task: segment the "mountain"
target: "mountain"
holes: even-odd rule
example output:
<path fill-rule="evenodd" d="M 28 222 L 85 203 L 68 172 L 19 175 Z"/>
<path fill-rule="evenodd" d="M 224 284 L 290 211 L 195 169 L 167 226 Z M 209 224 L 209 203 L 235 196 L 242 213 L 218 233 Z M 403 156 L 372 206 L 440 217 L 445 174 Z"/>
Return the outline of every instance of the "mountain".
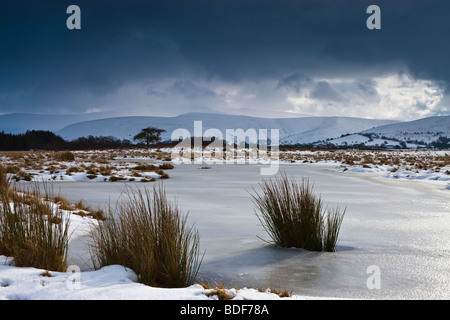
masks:
<path fill-rule="evenodd" d="M 186 129 L 194 136 L 194 121 L 202 121 L 202 131 L 212 128 L 218 129 L 225 138 L 226 129 L 253 129 L 257 130 L 262 129 L 279 129 L 280 144 L 310 143 L 331 138 L 335 138 L 348 133 L 354 133 L 383 125 L 395 123 L 397 121 L 342 117 L 316 117 L 282 118 L 273 119 L 243 116 L 202 113 L 188 113 L 173 117 L 149 117 L 145 116 L 119 117 L 79 122 L 67 126 L 55 132 L 67 140 L 72 140 L 82 136 L 113 136 L 120 139 L 130 139 L 143 128 L 151 126 L 167 130 L 161 136 L 163 141 L 170 140 L 173 130 L 181 128 Z"/>
<path fill-rule="evenodd" d="M 442 136 L 446 137 L 450 137 L 450 116 L 435 116 L 412 121 L 384 125 L 362 131 L 356 134 L 348 135 L 329 141 L 331 143 L 338 145 L 346 145 L 363 144 L 367 146 L 372 146 L 384 144 L 394 145 L 398 145 L 402 142 L 406 143 L 408 147 L 423 146 L 436 141 Z"/>
<path fill-rule="evenodd" d="M 83 121 L 105 118 L 108 114 L 98 112 L 100 113 L 89 113 L 68 115 L 48 114 L 17 113 L 15 113 L 0 115 L 0 132 L 10 133 L 15 134 L 24 133 L 28 130 L 46 130 L 54 132 L 63 128 L 71 124 Z"/>
<path fill-rule="evenodd" d="M 311 143 L 325 141 L 337 145 L 350 145 L 363 144 L 367 146 L 386 145 L 400 145 L 405 143 L 410 147 L 424 145 L 436 141 L 441 136 L 450 137 L 450 116 L 437 116 L 406 122 L 346 117 L 308 117 L 286 118 L 269 118 L 207 113 L 188 113 L 173 117 L 129 116 L 125 117 L 109 117 L 109 113 L 96 113 L 69 115 L 55 115 L 15 113 L 0 116 L 0 132 L 13 133 L 22 133 L 28 130 L 51 130 L 68 141 L 84 136 L 111 136 L 121 139 L 130 139 L 143 128 L 150 126 L 161 128 L 167 130 L 162 136 L 162 140 L 170 140 L 173 131 L 180 128 L 188 130 L 194 136 L 194 121 L 202 121 L 202 132 L 211 128 L 218 129 L 225 137 L 226 129 L 255 129 L 258 133 L 258 129 L 279 129 L 280 144 Z"/>
<path fill-rule="evenodd" d="M 450 137 L 450 116 L 444 116 L 432 117 L 406 122 L 345 117 L 317 117 L 277 118 L 272 119 L 246 116 L 206 113 L 188 113 L 173 117 L 158 117 L 140 116 L 112 117 L 107 113 L 94 113 L 70 115 L 53 115 L 39 114 L 13 113 L 0 116 L 0 132 L 13 133 L 22 133 L 28 130 L 47 130 L 52 131 L 68 140 L 89 136 L 111 136 L 121 139 L 131 139 L 143 128 L 151 126 L 167 130 L 162 136 L 162 140 L 170 140 L 173 130 L 181 128 L 186 129 L 194 136 L 194 121 L 202 121 L 202 132 L 211 128 L 218 129 L 225 137 L 226 129 L 257 129 L 279 129 L 280 144 L 312 143 L 323 141 L 337 145 L 348 145 L 363 144 L 367 146 L 372 146 L 384 144 L 397 145 L 404 141 L 410 147 L 427 144 L 435 141 L 441 136 Z"/>
<path fill-rule="evenodd" d="M 405 141 L 409 140 L 416 141 L 423 141 L 427 143 L 434 141 L 440 136 L 445 136 L 450 137 L 450 116 L 434 116 L 436 117 L 431 117 L 408 122 L 399 123 L 394 125 L 386 125 L 366 130 L 361 133 L 369 133 L 374 134 L 380 137 L 383 136 L 387 138 Z"/>

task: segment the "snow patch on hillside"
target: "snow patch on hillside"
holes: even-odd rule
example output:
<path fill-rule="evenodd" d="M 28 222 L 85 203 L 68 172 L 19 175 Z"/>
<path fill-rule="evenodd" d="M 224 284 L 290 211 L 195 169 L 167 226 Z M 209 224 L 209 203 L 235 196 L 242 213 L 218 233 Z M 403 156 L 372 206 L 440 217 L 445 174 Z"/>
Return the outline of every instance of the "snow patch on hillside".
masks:
<path fill-rule="evenodd" d="M 143 128 L 151 126 L 167 130 L 161 136 L 163 141 L 170 141 L 172 132 L 180 128 L 188 130 L 194 137 L 194 121 L 202 121 L 202 133 L 208 129 L 218 129 L 225 139 L 227 130 L 234 130 L 241 129 L 245 130 L 252 129 L 259 130 L 265 128 L 269 133 L 271 129 L 279 129 L 280 144 L 310 143 L 331 138 L 336 138 L 347 133 L 354 133 L 381 125 L 396 122 L 389 120 L 381 120 L 339 117 L 319 117 L 285 118 L 272 119 L 242 116 L 200 113 L 189 113 L 174 117 L 122 117 L 81 122 L 73 124 L 56 132 L 65 139 L 71 140 L 84 136 L 111 136 L 121 139 L 131 139 Z"/>

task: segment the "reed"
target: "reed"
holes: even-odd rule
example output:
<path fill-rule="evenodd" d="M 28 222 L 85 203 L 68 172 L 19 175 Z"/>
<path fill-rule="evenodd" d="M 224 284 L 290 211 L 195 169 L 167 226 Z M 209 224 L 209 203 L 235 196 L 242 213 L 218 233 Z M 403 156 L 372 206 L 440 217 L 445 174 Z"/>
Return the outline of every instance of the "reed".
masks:
<path fill-rule="evenodd" d="M 64 219 L 61 212 L 54 209 L 51 202 L 47 201 L 42 197 L 38 185 L 34 185 L 26 190 L 18 190 L 8 178 L 4 169 L 0 167 L 0 254 L 14 257 L 14 264 L 19 267 L 31 267 L 62 272 L 66 271 L 67 263 L 69 218 Z"/>
<path fill-rule="evenodd" d="M 255 207 L 256 214 L 263 227 L 272 239 L 271 243 L 281 247 L 295 247 L 313 251 L 334 251 L 337 241 L 341 224 L 345 213 L 338 208 L 330 209 L 324 208 L 323 202 L 320 196 L 314 195 L 313 187 L 308 178 L 303 178 L 300 183 L 293 179 L 283 174 L 272 180 L 263 180 L 260 184 L 262 193 L 255 193 L 252 197 Z"/>
<path fill-rule="evenodd" d="M 91 254 L 95 267 L 100 267 L 113 264 L 121 264 L 134 270 L 138 276 L 140 282 L 148 285 L 171 288 L 176 287 L 183 287 L 193 284 L 197 275 L 201 262 L 199 255 L 199 235 L 193 228 L 187 225 L 187 215 L 183 216 L 177 205 L 168 201 L 164 189 L 160 187 L 154 187 L 152 192 L 145 188 L 143 190 L 136 188 L 126 187 L 122 197 L 114 208 L 110 206 L 105 220 L 99 222 L 98 226 L 94 228 Z"/>

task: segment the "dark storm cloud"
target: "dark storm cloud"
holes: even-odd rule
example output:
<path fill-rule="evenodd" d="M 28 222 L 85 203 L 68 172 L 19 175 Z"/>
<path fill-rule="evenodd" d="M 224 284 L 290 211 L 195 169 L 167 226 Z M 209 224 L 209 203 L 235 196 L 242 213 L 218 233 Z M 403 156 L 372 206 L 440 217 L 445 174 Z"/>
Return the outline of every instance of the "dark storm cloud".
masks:
<path fill-rule="evenodd" d="M 99 1 L 5 1 L 0 4 L 0 112 L 29 111 L 84 111 L 127 84 L 156 82 L 173 79 L 167 93 L 174 92 L 186 96 L 203 94 L 209 99 L 215 95 L 211 90 L 196 85 L 194 81 L 222 81 L 236 84 L 275 79 L 278 86 L 298 90 L 316 77 L 381 75 L 394 68 L 407 68 L 415 77 L 450 82 L 450 66 L 448 61 L 450 24 L 448 17 L 450 1 L 309 1 L 203 0 Z M 382 30 L 370 30 L 366 29 L 366 7 L 376 2 L 382 9 Z M 81 7 L 81 30 L 67 30 L 66 25 L 66 7 L 75 3 Z M 323 84 L 315 90 L 323 98 L 337 99 L 338 94 Z"/>
<path fill-rule="evenodd" d="M 338 92 L 331 87 L 327 81 L 321 81 L 316 84 L 316 85 L 314 89 L 311 93 L 311 97 L 315 99 L 326 100 L 337 101 L 341 101 L 341 97 L 340 97 Z"/>
<path fill-rule="evenodd" d="M 296 93 L 300 93 L 304 88 L 309 87 L 312 85 L 313 81 L 310 77 L 304 74 L 296 73 L 292 74 L 279 80 L 277 87 L 295 91 Z"/>
<path fill-rule="evenodd" d="M 187 80 L 177 80 L 171 85 L 170 90 L 172 92 L 176 94 L 180 94 L 187 97 L 188 98 L 192 99 L 205 98 L 212 98 L 216 96 L 213 92 L 209 90 L 196 85 L 192 82 Z"/>

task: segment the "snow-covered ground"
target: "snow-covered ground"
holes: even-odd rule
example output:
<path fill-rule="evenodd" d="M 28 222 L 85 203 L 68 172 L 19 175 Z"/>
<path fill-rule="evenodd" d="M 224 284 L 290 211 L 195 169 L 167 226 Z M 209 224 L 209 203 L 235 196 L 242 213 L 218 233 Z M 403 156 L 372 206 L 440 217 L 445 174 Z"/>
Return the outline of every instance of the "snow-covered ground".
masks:
<path fill-rule="evenodd" d="M 199 282 L 224 283 L 227 288 L 236 287 L 241 289 L 230 289 L 235 299 L 280 299 L 277 295 L 252 289 L 259 288 L 287 289 L 295 294 L 290 299 L 346 298 L 405 299 L 449 299 L 450 267 L 448 263 L 450 256 L 450 197 L 448 165 L 436 167 L 436 163 L 450 156 L 448 151 L 403 154 L 405 159 L 414 156 L 418 159 L 436 159 L 430 169 L 408 168 L 413 160 L 392 164 L 361 163 L 357 160 L 374 154 L 345 153 L 309 151 L 285 152 L 280 165 L 280 171 L 298 177 L 308 176 L 327 205 L 347 207 L 336 253 L 319 253 L 296 249 L 273 248 L 260 239 L 269 239 L 255 216 L 250 194 L 259 188 L 261 165 L 234 164 L 230 165 L 210 165 L 208 170 L 203 170 L 201 165 L 177 165 L 170 173 L 170 178 L 163 181 L 169 198 L 176 197 L 179 206 L 200 233 L 201 251 L 205 253 L 199 274 Z M 137 283 L 134 272 L 121 266 L 110 266 L 94 271 L 90 264 L 87 249 L 91 218 L 71 215 L 72 236 L 69 246 L 69 264 L 79 267 L 80 273 L 66 273 L 50 272 L 51 277 L 42 276 L 43 270 L 13 267 L 12 258 L 0 257 L 0 299 L 215 299 L 206 295 L 207 290 L 197 284 L 187 288 L 170 289 L 154 288 Z M 124 182 L 112 183 L 87 179 L 81 182 L 55 178 L 52 183 L 59 194 L 74 202 L 83 199 L 87 204 L 102 206 L 117 199 L 126 183 L 141 187 L 150 186 L 146 183 Z M 144 155 L 134 154 L 133 160 L 149 161 Z M 131 160 L 129 154 L 125 159 L 116 154 L 115 161 Z M 380 288 L 371 286 L 378 278 Z M 389 159 L 394 159 L 394 154 L 387 153 Z"/>
<path fill-rule="evenodd" d="M 195 284 L 185 288 L 157 288 L 138 283 L 138 278 L 134 271 L 121 265 L 106 266 L 97 270 L 82 270 L 78 264 L 86 262 L 89 243 L 89 233 L 92 227 L 99 222 L 91 217 L 74 214 L 67 210 L 61 210 L 63 219 L 70 219 L 69 228 L 70 239 L 69 244 L 69 263 L 79 263 L 69 265 L 66 272 L 58 272 L 30 267 L 15 267 L 13 258 L 0 255 L 0 300 L 110 300 L 142 300 L 146 299 L 157 300 L 164 299 L 175 300 L 216 300 L 217 296 L 208 294 L 214 289 L 205 289 L 201 284 Z M 234 300 L 261 300 L 288 299 L 292 300 L 301 299 L 320 299 L 312 297 L 294 295 L 282 298 L 278 295 L 270 292 L 269 287 L 265 290 L 244 287 L 223 289 Z M 78 261 L 76 254 L 81 251 L 84 260 Z M 54 210 L 58 210 L 57 205 L 53 205 Z"/>
<path fill-rule="evenodd" d="M 72 268 L 67 272 L 48 272 L 44 270 L 28 267 L 14 267 L 12 259 L 0 255 L 0 300 L 164 300 L 217 300 L 217 296 L 209 296 L 205 295 L 212 289 L 206 289 L 198 283 L 185 288 L 160 288 L 152 287 L 138 283 L 136 274 L 131 269 L 118 265 L 107 266 L 98 270 L 78 272 L 76 268 Z M 321 299 L 319 298 L 293 295 L 287 298 L 281 298 L 269 290 L 265 292 L 250 288 L 236 289 L 232 288 L 227 290 L 227 294 L 235 300 L 261 300 L 288 299 L 292 300 L 301 299 Z"/>
<path fill-rule="evenodd" d="M 196 149 L 186 149 L 179 153 L 179 158 L 174 159 L 173 148 L 161 148 L 146 150 L 148 149 L 77 151 L 73 152 L 75 159 L 59 161 L 55 159 L 55 153 L 49 152 L 40 152 L 30 155 L 21 156 L 19 162 L 16 156 L 0 155 L 1 164 L 7 168 L 11 168 L 11 176 L 17 180 L 42 181 L 86 181 L 98 182 L 116 181 L 143 182 L 153 181 L 161 177 L 164 171 L 158 171 L 158 166 L 172 164 L 171 160 L 177 160 L 181 163 L 191 162 L 197 164 L 197 158 L 191 161 L 191 157 L 202 153 Z M 274 158 L 279 158 L 279 164 L 335 164 L 338 171 L 352 173 L 369 173 L 380 174 L 383 178 L 435 181 L 447 187 L 446 181 L 450 181 L 450 151 L 427 150 L 363 151 L 355 150 L 313 151 L 283 150 Z M 231 164 L 242 164 L 249 163 L 250 158 L 254 163 L 270 165 L 272 160 L 270 154 L 253 158 L 257 154 L 257 150 L 240 149 L 248 152 L 238 152 L 234 149 L 230 149 L 234 155 Z M 224 151 L 220 159 L 208 153 L 203 153 L 203 161 L 208 160 L 207 165 L 228 162 L 228 154 Z M 148 168 L 140 168 L 146 164 Z"/>

